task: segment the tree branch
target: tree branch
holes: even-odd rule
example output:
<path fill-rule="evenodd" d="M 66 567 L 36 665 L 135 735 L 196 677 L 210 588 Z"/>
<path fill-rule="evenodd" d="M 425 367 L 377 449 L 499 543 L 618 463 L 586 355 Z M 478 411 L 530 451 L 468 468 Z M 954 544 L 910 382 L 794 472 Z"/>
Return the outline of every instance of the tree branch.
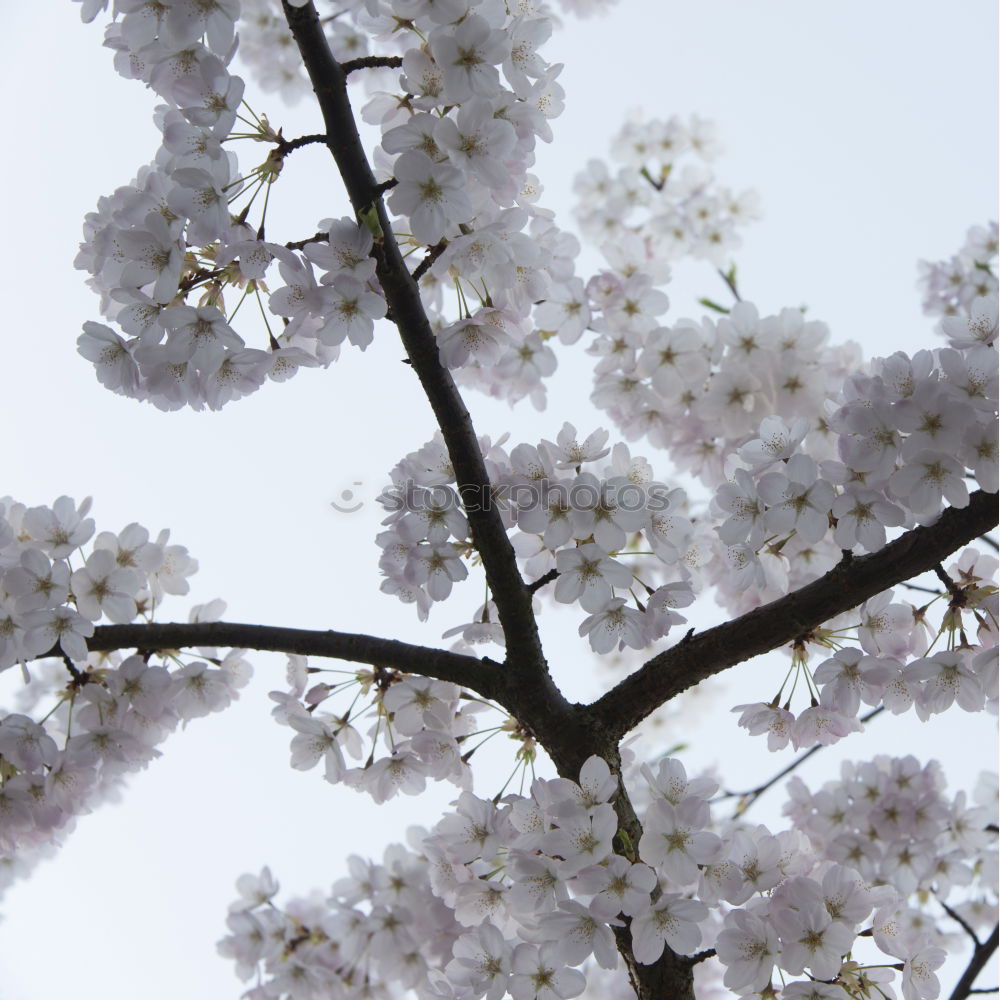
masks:
<path fill-rule="evenodd" d="M 938 899 L 938 901 L 949 917 L 957 922 L 971 939 L 975 947 L 978 947 L 981 943 L 973 929 L 965 919 L 942 900 Z"/>
<path fill-rule="evenodd" d="M 951 994 L 949 1000 L 962 1000 L 973 992 L 972 986 L 976 978 L 1000 943 L 1000 925 L 998 925 L 987 940 L 977 944 L 966 968 Z"/>
<path fill-rule="evenodd" d="M 846 560 L 815 581 L 786 596 L 717 627 L 696 635 L 657 655 L 589 707 L 596 724 L 622 737 L 662 704 L 693 685 L 732 666 L 804 636 L 824 622 L 851 609 L 886 589 L 929 570 L 954 551 L 997 525 L 997 495 L 976 490 L 966 508 L 947 508 L 933 525 L 914 528 L 875 553 Z"/>
<path fill-rule="evenodd" d="M 345 61 L 341 66 L 344 73 L 349 74 L 359 69 L 372 68 L 401 68 L 403 58 L 395 56 L 367 56 Z"/>
<path fill-rule="evenodd" d="M 279 141 L 274 152 L 277 157 L 282 158 L 289 153 L 294 151 L 307 145 L 321 143 L 326 144 L 328 137 L 324 134 L 310 134 L 301 136 L 291 140 L 287 140 L 279 136 Z"/>
<path fill-rule="evenodd" d="M 531 599 L 518 570 L 514 551 L 492 499 L 489 479 L 471 419 L 449 371 L 440 362 L 436 339 L 426 316 L 417 285 L 407 269 L 395 239 L 389 218 L 378 194 L 379 189 L 360 140 L 348 95 L 345 70 L 333 57 L 312 2 L 298 8 L 283 4 L 285 15 L 304 62 L 323 115 L 329 146 L 358 218 L 375 207 L 383 234 L 375 246 L 378 278 L 412 366 L 429 401 L 446 444 L 469 521 L 475 547 L 481 555 L 487 579 L 505 635 L 509 666 L 522 680 L 535 674 L 536 694 L 566 705 L 549 677 L 531 607 Z"/>
<path fill-rule="evenodd" d="M 89 651 L 103 651 L 123 649 L 158 650 L 194 647 L 223 647 L 262 650 L 332 658 L 396 669 L 454 683 L 471 689 L 489 700 L 494 700 L 501 687 L 502 666 L 494 661 L 362 634 L 323 631 L 223 622 L 161 623 L 98 626 L 87 642 Z M 58 647 L 45 656 L 61 656 Z"/>
<path fill-rule="evenodd" d="M 558 577 L 559 574 L 557 569 L 551 569 L 537 579 L 528 584 L 527 588 L 532 594 Z"/>

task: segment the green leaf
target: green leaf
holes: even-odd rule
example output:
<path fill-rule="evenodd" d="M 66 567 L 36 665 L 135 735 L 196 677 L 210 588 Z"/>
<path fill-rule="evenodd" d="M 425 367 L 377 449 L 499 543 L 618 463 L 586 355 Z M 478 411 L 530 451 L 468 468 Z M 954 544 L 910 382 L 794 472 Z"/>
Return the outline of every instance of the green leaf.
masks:
<path fill-rule="evenodd" d="M 702 298 L 698 299 L 698 302 L 705 307 L 715 311 L 721 314 L 728 314 L 730 310 L 708 298 Z"/>

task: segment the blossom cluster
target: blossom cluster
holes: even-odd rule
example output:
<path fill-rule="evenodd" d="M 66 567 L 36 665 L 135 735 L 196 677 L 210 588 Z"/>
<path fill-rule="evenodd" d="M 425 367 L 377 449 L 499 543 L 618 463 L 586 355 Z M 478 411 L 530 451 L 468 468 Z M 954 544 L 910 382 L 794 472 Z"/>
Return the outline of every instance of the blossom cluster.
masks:
<path fill-rule="evenodd" d="M 414 795 L 423 791 L 427 780 L 449 780 L 461 788 L 471 788 L 472 777 L 463 743 L 477 730 L 476 715 L 489 706 L 450 683 L 379 668 L 344 672 L 346 679 L 308 684 L 310 673 L 319 673 L 321 668 L 309 668 L 304 656 L 289 655 L 287 691 L 271 691 L 274 719 L 296 731 L 291 743 L 291 767 L 308 771 L 322 761 L 325 779 L 333 784 L 342 783 L 368 795 L 379 805 L 400 793 Z M 356 688 L 349 710 L 341 714 L 322 709 L 326 702 Z M 366 735 L 372 747 L 363 765 L 348 768 L 344 752 L 358 761 L 365 755 L 361 725 L 367 725 Z M 375 757 L 380 742 L 387 750 L 386 756 Z"/>
<path fill-rule="evenodd" d="M 256 192 L 276 181 L 290 146 L 264 119 L 240 110 L 244 81 L 229 72 L 238 6 L 234 0 L 209 6 L 186 1 L 157 5 L 156 12 L 119 0 L 107 36 L 121 74 L 142 80 L 167 102 L 155 115 L 164 139 L 154 162 L 89 215 L 77 266 L 89 271 L 106 317 L 118 323 L 129 340 L 100 323 L 87 323 L 78 345 L 107 387 L 165 408 L 220 406 L 307 366 L 331 363 L 344 339 L 363 349 L 372 340 L 374 321 L 387 313 L 374 271 L 371 231 L 352 220 L 323 220 L 316 238 L 285 245 L 268 242 L 245 221 Z M 433 246 L 437 257 L 422 289 L 445 365 L 470 369 L 468 379 L 511 398 L 543 399 L 541 381 L 556 365 L 530 320 L 533 304 L 547 299 L 553 283 L 569 281 L 578 245 L 536 204 L 541 186 L 530 172 L 536 140 L 551 140 L 550 120 L 561 112 L 560 66 L 547 64 L 538 51 L 551 32 L 551 20 L 531 3 L 509 12 L 503 0 L 443 5 L 375 0 L 340 10 L 331 21 L 335 53 L 343 58 L 362 50 L 361 30 L 402 60 L 401 93 L 376 92 L 364 113 L 382 131 L 374 162 L 391 191 L 387 201 L 399 239 L 415 248 Z M 258 298 L 274 260 L 285 283 L 270 294 L 268 308 L 287 324 L 276 337 L 268 325 L 268 351 L 249 347 L 230 323 L 245 296 Z M 247 7 L 251 60 L 256 28 L 261 51 L 289 52 L 291 39 L 272 13 Z M 224 143 L 235 137 L 275 144 L 265 162 L 244 176 Z M 449 319 L 441 301 L 443 285 L 457 285 L 459 317 Z M 230 285 L 243 292 L 237 306 L 226 312 L 224 291 Z M 241 192 L 252 197 L 236 219 L 229 210 Z M 288 78 L 279 55 L 274 72 Z M 234 132 L 238 119 L 250 131 Z"/>
<path fill-rule="evenodd" d="M 846 767 L 844 785 L 829 785 L 812 798 L 799 782 L 789 808 L 795 827 L 773 835 L 764 825 L 712 822 L 709 800 L 718 787 L 708 778 L 689 779 L 680 761 L 668 758 L 640 772 L 636 798 L 646 799 L 643 833 L 635 845 L 623 830 L 612 805 L 620 780 L 598 756 L 589 758 L 576 781 L 535 779 L 529 794 L 488 801 L 466 790 L 431 831 L 411 830 L 411 850 L 390 846 L 381 865 L 350 857 L 350 876 L 335 882 L 331 897 L 274 905 L 279 886 L 267 868 L 258 876 L 241 876 L 220 953 L 235 960 L 240 978 L 259 977 L 245 997 L 302 1000 L 412 990 L 419 998 L 569 998 L 583 994 L 590 978 L 600 982 L 602 996 L 627 996 L 624 976 L 609 981 L 601 972 L 619 969 L 615 933 L 628 936 L 636 961 L 649 965 L 668 947 L 679 954 L 691 954 L 704 944 L 714 945 L 716 959 L 697 971 L 707 990 L 721 967 L 724 987 L 743 995 L 778 992 L 772 977 L 781 973 L 783 998 L 837 998 L 867 985 L 892 995 L 890 983 L 899 969 L 904 1000 L 937 996 L 936 969 L 944 959 L 936 916 L 919 905 L 931 888 L 942 901 L 975 878 L 978 896 L 962 905 L 978 925 L 996 918 L 990 876 L 996 862 L 986 809 L 966 806 L 963 792 L 949 803 L 938 771 L 907 758 Z M 884 847 L 884 871 L 920 865 L 921 876 L 890 889 L 871 860 Z M 861 932 L 896 963 L 865 962 Z"/>
<path fill-rule="evenodd" d="M 0 886 L 21 869 L 24 857 L 61 841 L 78 817 L 107 796 L 127 772 L 140 769 L 160 754 L 156 747 L 180 724 L 226 707 L 249 678 L 249 667 L 237 649 L 220 658 L 214 649 L 200 650 L 200 657 L 163 656 L 161 665 L 148 655 L 88 654 L 87 641 L 101 620 L 117 624 L 149 619 L 166 594 L 185 594 L 197 565 L 183 546 L 168 544 L 168 531 L 161 532 L 154 542 L 144 527 L 132 523 L 119 532 L 96 532 L 89 498 L 78 504 L 64 495 L 49 506 L 27 507 L 8 498 L 0 499 L 0 670 L 20 663 L 26 684 L 18 690 L 16 710 L 0 714 Z M 210 620 L 223 612 L 222 601 L 192 609 L 192 621 Z"/>
<path fill-rule="evenodd" d="M 614 270 L 627 273 L 625 262 L 661 281 L 669 273 L 665 263 L 686 256 L 707 260 L 719 267 L 726 266 L 733 250 L 742 245 L 737 229 L 759 217 L 759 199 L 755 191 L 734 192 L 718 183 L 708 164 L 722 151 L 714 122 L 693 115 L 686 121 L 675 115 L 666 120 L 645 121 L 634 115 L 611 141 L 613 156 L 624 164 L 613 174 L 603 162 L 593 158 L 576 178 L 573 187 L 579 199 L 576 215 L 584 234 L 602 250 Z"/>
<path fill-rule="evenodd" d="M 927 315 L 943 317 L 942 328 L 947 331 L 950 319 L 968 316 L 975 299 L 998 295 L 997 265 L 998 257 L 998 224 L 994 221 L 984 226 L 973 226 L 967 232 L 965 242 L 959 252 L 948 260 L 936 262 L 920 261 L 918 265 L 918 286 L 921 292 L 923 309 Z"/>
<path fill-rule="evenodd" d="M 508 530 L 517 529 L 511 540 L 530 577 L 540 578 L 551 571 L 557 575 L 553 594 L 557 603 L 578 604 L 588 613 L 579 628 L 595 651 L 605 653 L 617 647 L 645 648 L 685 619 L 676 611 L 694 601 L 684 562 L 692 532 L 683 491 L 655 481 L 650 464 L 621 444 L 606 448 L 607 432 L 598 430 L 580 442 L 575 428 L 567 422 L 553 441 L 517 445 L 507 453 L 501 443 L 482 442 L 491 484 L 490 498 Z M 377 540 L 383 551 L 379 565 L 386 577 L 381 589 L 415 605 L 424 618 L 432 602 L 447 599 L 454 583 L 468 576 L 462 556 L 472 551 L 468 525 L 443 440 L 437 438 L 405 458 L 391 472 L 393 487 L 379 498 L 390 511 Z M 676 578 L 655 588 L 635 576 L 627 560 L 644 546 Z M 467 641 L 504 641 L 498 625 L 489 621 L 487 606 L 468 629 Z M 583 469 L 609 456 L 610 460 L 598 474 Z"/>
<path fill-rule="evenodd" d="M 853 350 L 827 347 L 827 328 L 792 309 L 762 319 L 753 304 L 739 301 L 726 317 L 657 327 L 650 316 L 645 332 L 619 336 L 615 350 L 600 357 L 593 397 L 629 438 L 644 437 L 670 452 L 675 462 L 715 491 L 711 514 L 719 520 L 717 555 L 705 581 L 719 586 L 733 608 L 748 608 L 802 585 L 836 565 L 845 549 L 872 551 L 886 544 L 886 528 L 932 522 L 945 504 L 963 508 L 968 502 L 967 474 L 989 493 L 997 490 L 997 424 L 996 299 L 976 300 L 977 318 L 963 322 L 968 338 L 954 347 L 875 360 L 866 372 Z"/>
<path fill-rule="evenodd" d="M 879 593 L 855 610 L 825 624 L 812 635 L 810 643 L 792 644 L 792 668 L 771 701 L 738 705 L 732 710 L 741 713 L 738 724 L 754 735 L 766 735 L 768 748 L 774 752 L 791 744 L 797 749 L 834 743 L 862 727 L 858 715 L 862 705 L 899 714 L 912 710 L 923 721 L 956 705 L 967 712 L 998 710 L 998 670 L 996 652 L 998 624 L 997 560 L 971 547 L 944 571 L 954 588 L 936 626 L 932 625 L 929 612 L 933 601 L 920 608 L 896 598 L 892 590 Z M 791 694 L 784 694 L 788 684 L 793 691 L 801 679 L 806 695 L 807 707 L 793 712 Z M 809 666 L 809 645 L 839 649 L 816 665 Z M 933 647 L 943 636 L 946 648 L 933 652 Z M 845 644 L 849 635 L 858 645 Z"/>

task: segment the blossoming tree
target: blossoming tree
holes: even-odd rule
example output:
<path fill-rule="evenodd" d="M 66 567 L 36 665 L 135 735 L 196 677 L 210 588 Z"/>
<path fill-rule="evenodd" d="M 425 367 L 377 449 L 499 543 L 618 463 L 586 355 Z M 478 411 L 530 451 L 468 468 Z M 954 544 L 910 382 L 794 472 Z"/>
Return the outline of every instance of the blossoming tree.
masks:
<path fill-rule="evenodd" d="M 846 738 L 873 715 L 997 710 L 996 615 L 997 370 L 997 225 L 972 228 L 958 256 L 923 270 L 925 311 L 940 318 L 941 348 L 867 361 L 794 307 L 766 316 L 742 297 L 731 255 L 756 199 L 719 186 L 709 170 L 715 132 L 703 119 L 630 123 L 618 137 L 619 169 L 592 161 L 577 180 L 580 230 L 601 247 L 607 265 L 592 277 L 575 273 L 579 244 L 542 206 L 533 150 L 561 109 L 560 69 L 542 54 L 553 25 L 544 4 L 527 0 L 359 0 L 317 10 L 312 2 L 116 0 L 105 38 L 120 73 L 155 90 L 161 145 L 150 163 L 88 216 L 79 258 L 109 323 L 86 322 L 78 347 L 107 388 L 165 410 L 219 408 L 270 384 L 397 334 L 440 430 L 399 459 L 382 494 L 381 587 L 425 620 L 434 602 L 454 607 L 449 649 L 360 634 L 221 622 L 218 605 L 197 606 L 185 625 L 157 621 L 165 596 L 184 594 L 196 565 L 184 548 L 137 525 L 98 533 L 86 500 L 30 507 L 5 499 L 0 527 L 0 668 L 19 668 L 28 683 L 17 710 L 0 718 L 0 849 L 11 871 L 28 865 L 127 773 L 145 765 L 178 723 L 225 708 L 246 680 L 251 649 L 288 653 L 287 688 L 273 693 L 275 719 L 292 730 L 290 763 L 382 801 L 448 780 L 460 788 L 453 810 L 377 864 L 353 857 L 329 898 L 278 902 L 271 871 L 241 877 L 221 946 L 254 998 L 400 996 L 454 998 L 701 997 L 715 991 L 783 998 L 937 997 L 947 948 L 968 956 L 951 996 L 968 996 L 996 948 L 996 809 L 987 778 L 976 801 L 948 793 L 939 767 L 905 756 L 845 766 L 839 779 L 813 790 L 794 777 L 782 829 L 747 822 L 744 813 L 770 780 L 727 807 L 714 779 L 687 773 L 679 758 L 637 759 L 627 739 L 640 724 L 695 684 L 764 652 L 786 650 L 789 675 L 768 700 L 737 706 L 740 724 L 775 748 L 814 750 Z M 593 400 L 616 430 L 581 433 L 567 423 L 550 440 L 492 441 L 477 435 L 465 401 L 478 392 L 542 408 L 559 355 L 584 349 L 594 358 Z M 589 705 L 569 702 L 550 675 L 537 621 L 552 602 L 569 606 L 595 655 L 641 650 L 646 662 Z M 353 214 L 320 220 L 314 233 L 273 234 L 267 200 L 289 157 L 308 144 L 328 148 Z M 473 790 L 470 762 L 482 732 L 509 733 L 526 770 L 543 750 L 558 774 L 484 799 Z M 238 30 L 241 57 L 267 89 L 313 92 L 325 131 L 289 139 L 246 101 L 244 81 L 231 70 Z M 720 271 L 728 302 L 705 299 L 701 320 L 666 319 L 670 260 L 698 256 Z M 710 591 L 729 620 L 685 631 L 683 610 Z M 458 610 L 454 588 L 479 574 L 485 596 Z M 379 136 L 365 149 L 354 106 Z M 102 14 L 108 0 L 83 0 L 85 21 Z M 263 153 L 238 163 L 233 139 Z"/>

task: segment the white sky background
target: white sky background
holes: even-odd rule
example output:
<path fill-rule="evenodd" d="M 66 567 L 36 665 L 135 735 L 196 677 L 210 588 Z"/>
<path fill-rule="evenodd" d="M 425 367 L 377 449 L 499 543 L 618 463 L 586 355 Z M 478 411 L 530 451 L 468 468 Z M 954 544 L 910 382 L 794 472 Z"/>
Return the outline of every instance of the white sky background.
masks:
<path fill-rule="evenodd" d="M 412 610 L 378 593 L 375 496 L 391 465 L 432 435 L 431 415 L 390 327 L 365 354 L 349 349 L 337 366 L 265 388 L 219 413 L 164 413 L 104 391 L 74 348 L 82 321 L 99 318 L 96 299 L 72 267 L 83 215 L 151 158 L 157 144 L 151 93 L 115 75 L 97 25 L 83 26 L 69 0 L 6 4 L 0 18 L 8 42 L 0 71 L 6 153 L 0 162 L 7 234 L 0 247 L 0 292 L 8 306 L 0 401 L 6 415 L 4 491 L 31 505 L 93 494 L 98 530 L 117 530 L 135 519 L 154 531 L 164 526 L 201 561 L 190 603 L 223 596 L 229 620 L 367 632 L 436 645 L 444 629 L 466 620 L 481 594 L 468 587 L 421 626 Z M 633 106 L 652 116 L 697 113 L 717 120 L 726 150 L 714 166 L 724 183 L 761 192 L 766 218 L 748 229 L 738 259 L 741 290 L 766 313 L 803 303 L 841 339 L 858 339 L 870 355 L 937 345 L 914 290 L 917 258 L 946 258 L 958 249 L 968 226 L 996 216 L 995 4 L 988 2 L 773 2 L 624 0 L 610 18 L 568 24 L 546 47 L 548 58 L 566 63 L 567 110 L 554 124 L 556 143 L 538 154 L 545 203 L 570 227 L 571 177 L 590 156 L 605 156 L 610 136 Z M 122 802 L 85 817 L 60 853 L 5 897 L 0 932 L 0 1000 L 236 998 L 241 985 L 214 951 L 237 875 L 269 863 L 289 893 L 328 889 L 350 851 L 376 856 L 412 822 L 431 824 L 454 790 L 450 785 L 378 809 L 363 797 L 287 767 L 290 731 L 271 722 L 266 691 L 283 685 L 283 658 L 255 655 L 257 680 L 228 712 L 197 721 L 163 745 L 164 757 L 132 780 Z M 942 757 L 956 785 L 969 787 L 994 757 L 994 719 L 955 712 L 926 724 L 883 717 L 865 734 L 821 754 L 803 776 L 820 781 L 842 760 L 889 752 Z M 738 732 L 728 706 L 771 696 L 784 662 L 759 660 L 725 676 L 714 714 L 667 738 L 690 742 L 689 766 L 717 764 L 730 787 L 749 787 L 790 760 Z M 535 443 L 571 419 L 584 434 L 604 421 L 589 405 L 590 368 L 580 351 L 561 357 L 545 415 L 468 396 L 480 432 Z M 323 149 L 295 152 L 273 194 L 268 237 L 282 241 L 311 235 L 319 218 L 347 214 L 347 201 Z M 546 617 L 547 648 L 557 679 L 572 697 L 591 698 L 600 688 L 576 633 L 577 614 Z M 668 321 L 693 313 L 698 294 L 724 299 L 724 289 L 707 264 L 678 268 Z M 249 82 L 248 98 L 289 136 L 320 130 L 318 111 L 307 102 L 289 112 Z M 348 487 L 368 502 L 358 515 L 337 515 L 327 505 Z M 636 447 L 665 479 L 670 470 L 649 448 Z M 184 620 L 189 603 L 177 600 L 166 616 Z"/>

